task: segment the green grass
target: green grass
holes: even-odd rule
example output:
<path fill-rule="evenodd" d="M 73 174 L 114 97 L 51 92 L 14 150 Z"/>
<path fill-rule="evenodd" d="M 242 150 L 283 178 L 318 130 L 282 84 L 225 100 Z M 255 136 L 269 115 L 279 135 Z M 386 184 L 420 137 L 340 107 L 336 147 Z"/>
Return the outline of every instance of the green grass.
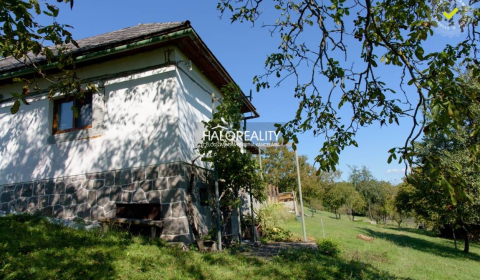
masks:
<path fill-rule="evenodd" d="M 0 217 L 0 279 L 236 279 L 394 279 L 391 275 L 359 261 L 345 261 L 341 259 L 325 256 L 313 251 L 289 251 L 269 261 L 247 256 L 230 251 L 219 253 L 201 253 L 194 251 L 185 252 L 180 249 L 171 247 L 159 240 L 151 240 L 145 237 L 133 236 L 121 231 L 110 231 L 106 233 L 99 231 L 90 232 L 61 227 L 38 217 L 23 215 Z"/>
<path fill-rule="evenodd" d="M 90 232 L 61 227 L 37 217 L 24 215 L 0 217 L 0 279 L 236 279 L 396 279 L 412 278 L 417 279 L 480 279 L 479 258 L 480 248 L 473 244 L 471 255 L 466 255 L 453 249 L 451 241 L 433 237 L 423 231 L 417 232 L 411 229 L 401 230 L 391 227 L 372 226 L 364 222 L 352 222 L 347 219 L 336 221 L 330 213 L 317 213 L 314 218 L 306 218 L 308 235 L 321 239 L 320 217 L 324 220 L 326 236 L 340 242 L 342 251 L 339 257 L 329 257 L 313 251 L 288 251 L 268 261 L 239 254 L 232 250 L 219 253 L 200 253 L 192 250 L 188 252 L 169 246 L 157 239 L 153 240 L 139 236 L 132 236 L 125 232 L 113 230 L 106 233 L 99 231 Z M 288 222 L 284 226 L 300 236 L 301 224 L 297 222 Z M 372 243 L 355 239 L 358 233 L 375 236 L 376 240 Z"/>
<path fill-rule="evenodd" d="M 334 214 L 326 212 L 318 212 L 312 217 L 305 217 L 307 236 L 319 240 L 323 238 L 321 220 L 323 220 L 326 237 L 336 240 L 341 246 L 341 259 L 346 262 L 353 260 L 369 265 L 381 272 L 387 272 L 401 278 L 424 279 L 480 279 L 480 244 L 471 244 L 469 254 L 463 254 L 463 242 L 458 242 L 459 249 L 455 249 L 452 240 L 435 237 L 432 233 L 424 230 L 418 230 L 411 228 L 401 228 L 391 225 L 384 226 L 371 224 L 360 220 L 355 222 L 351 221 L 344 215 L 341 220 L 334 219 Z M 302 227 L 300 222 L 292 221 L 281 225 L 286 229 L 290 230 L 298 237 L 302 236 Z M 367 242 L 356 238 L 357 234 L 367 235 L 375 238 L 374 242 Z"/>

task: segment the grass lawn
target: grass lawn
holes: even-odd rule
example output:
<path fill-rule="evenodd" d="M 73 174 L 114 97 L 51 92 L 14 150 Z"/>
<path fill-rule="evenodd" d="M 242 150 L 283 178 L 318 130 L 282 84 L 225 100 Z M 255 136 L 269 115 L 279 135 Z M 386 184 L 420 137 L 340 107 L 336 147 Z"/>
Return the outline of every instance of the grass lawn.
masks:
<path fill-rule="evenodd" d="M 230 251 L 219 253 L 201 253 L 191 250 L 187 252 L 168 246 L 158 239 L 152 240 L 145 237 L 132 236 L 127 233 L 118 231 L 110 231 L 106 233 L 99 231 L 90 232 L 61 227 L 39 218 L 25 215 L 0 217 L 0 279 L 223 279 L 349 279 L 395 279 L 392 275 L 376 269 L 372 266 L 358 261 L 345 261 L 339 258 L 328 257 L 312 251 L 295 251 L 287 252 L 269 261 L 259 259 Z"/>
<path fill-rule="evenodd" d="M 340 258 L 329 257 L 313 251 L 294 251 L 286 252 L 268 261 L 246 256 L 231 250 L 220 253 L 200 253 L 193 250 L 187 252 L 167 245 L 158 239 L 152 240 L 146 237 L 132 236 L 128 233 L 114 230 L 108 232 L 75 230 L 54 225 L 38 217 L 23 215 L 0 217 L 0 279 L 236 279 L 396 279 L 414 278 L 419 279 L 480 279 L 479 246 L 473 245 L 471 254 L 467 256 L 454 250 L 450 241 L 431 237 L 424 232 L 416 233 L 412 230 L 401 230 L 370 225 L 363 222 L 354 222 L 332 219 L 333 215 L 322 213 L 306 219 L 308 234 L 321 239 L 320 217 L 324 222 L 327 236 L 340 240 L 343 252 Z M 372 243 L 355 239 L 357 233 L 375 236 L 376 240 Z M 301 232 L 301 223 L 290 222 L 284 225 L 299 235 Z"/>
<path fill-rule="evenodd" d="M 480 244 L 470 244 L 470 254 L 463 254 L 463 242 L 458 242 L 459 249 L 454 248 L 453 240 L 444 239 L 436 237 L 427 231 L 408 228 L 400 228 L 393 226 L 372 225 L 366 222 L 360 217 L 359 221 L 352 222 L 344 215 L 341 220 L 336 220 L 334 214 L 327 212 L 318 212 L 312 217 L 305 217 L 307 237 L 319 240 L 323 238 L 321 220 L 323 220 L 326 237 L 336 240 L 340 243 L 342 251 L 341 257 L 346 263 L 352 260 L 370 265 L 380 271 L 387 272 L 401 278 L 424 279 L 480 279 Z M 293 221 L 282 225 L 285 229 L 289 229 L 298 237 L 302 236 L 302 228 L 301 223 Z M 356 239 L 357 234 L 367 235 L 375 238 L 374 243 Z"/>

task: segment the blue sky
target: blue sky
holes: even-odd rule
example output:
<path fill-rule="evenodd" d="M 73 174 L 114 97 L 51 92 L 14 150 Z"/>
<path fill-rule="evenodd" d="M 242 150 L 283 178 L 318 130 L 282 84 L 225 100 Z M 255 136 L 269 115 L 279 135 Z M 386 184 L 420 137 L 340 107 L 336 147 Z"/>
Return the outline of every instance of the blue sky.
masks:
<path fill-rule="evenodd" d="M 80 39 L 136 25 L 140 23 L 182 21 L 189 20 L 196 31 L 246 94 L 255 88 L 252 83 L 253 76 L 262 73 L 266 55 L 277 50 L 277 38 L 272 38 L 268 30 L 257 24 L 254 28 L 249 24 L 231 24 L 227 17 L 220 19 L 220 15 L 216 8 L 217 2 L 213 0 L 139 0 L 135 1 L 119 0 L 84 0 L 76 1 L 72 11 L 65 5 L 60 5 L 61 10 L 58 22 L 74 25 L 73 34 L 75 39 Z M 376 178 L 398 183 L 402 180 L 404 164 L 387 164 L 388 150 L 393 147 L 402 146 L 408 134 L 412 120 L 400 120 L 400 126 L 394 125 L 380 128 L 379 124 L 375 124 L 370 127 L 360 129 L 357 136 L 358 148 L 350 147 L 341 152 L 339 168 L 343 173 L 343 178 L 346 179 L 348 174 L 348 165 L 367 166 Z M 288 81 L 277 88 L 273 88 L 253 94 L 253 102 L 261 116 L 256 122 L 286 122 L 295 115 L 298 102 L 293 96 L 294 83 Z M 300 136 L 299 153 L 308 155 L 311 160 L 315 157 L 323 142 L 323 138 L 306 134 Z M 457 39 L 436 34 L 430 45 L 423 46 L 426 52 L 440 48 Z M 390 67 L 382 70 L 382 79 L 389 84 L 399 85 L 400 72 Z M 264 14 L 267 19 L 272 17 L 267 9 Z M 352 54 L 360 50 L 349 49 Z M 414 97 L 415 91 L 409 93 Z"/>

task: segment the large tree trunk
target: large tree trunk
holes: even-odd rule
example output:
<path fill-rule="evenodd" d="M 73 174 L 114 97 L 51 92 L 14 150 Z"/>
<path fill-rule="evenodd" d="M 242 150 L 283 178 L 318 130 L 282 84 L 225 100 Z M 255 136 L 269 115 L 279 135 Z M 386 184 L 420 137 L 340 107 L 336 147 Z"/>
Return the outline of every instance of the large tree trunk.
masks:
<path fill-rule="evenodd" d="M 237 216 L 238 228 L 238 237 L 240 245 L 242 245 L 243 240 L 242 239 L 242 231 L 241 227 L 242 223 L 242 217 L 241 213 L 240 206 L 237 206 L 236 210 L 237 212 L 238 218 Z"/>
<path fill-rule="evenodd" d="M 463 252 L 465 253 L 469 253 L 469 233 L 465 225 L 465 223 L 464 225 L 462 221 L 462 228 L 464 229 L 465 233 L 464 239 L 465 245 L 464 243 L 464 248 Z"/>
<path fill-rule="evenodd" d="M 463 252 L 465 253 L 469 253 L 469 238 L 468 233 L 466 233 L 464 238 L 465 242 L 464 248 Z"/>
<path fill-rule="evenodd" d="M 455 228 L 452 224 L 452 232 L 454 241 L 454 245 L 455 249 L 458 249 L 457 244 L 457 242 L 455 232 Z"/>
<path fill-rule="evenodd" d="M 355 221 L 354 217 L 355 218 L 354 214 L 355 212 L 353 208 L 352 209 L 352 221 Z"/>
<path fill-rule="evenodd" d="M 231 221 L 231 217 L 233 212 L 233 209 L 229 207 L 229 208 L 221 213 L 222 221 L 221 232 L 223 237 L 225 235 L 228 233 L 227 228 L 228 225 L 230 225 L 230 230 L 231 228 L 231 224 L 229 224 L 229 221 Z M 230 234 L 233 234 L 231 231 Z M 225 217 L 225 213 L 226 211 L 226 215 Z"/>

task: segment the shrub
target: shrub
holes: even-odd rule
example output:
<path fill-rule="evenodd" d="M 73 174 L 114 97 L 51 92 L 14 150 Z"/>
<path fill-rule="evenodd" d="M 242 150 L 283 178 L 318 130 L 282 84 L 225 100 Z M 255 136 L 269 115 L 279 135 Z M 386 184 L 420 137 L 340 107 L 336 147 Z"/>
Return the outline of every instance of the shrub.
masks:
<path fill-rule="evenodd" d="M 290 231 L 280 228 L 278 225 L 290 220 L 294 220 L 296 216 L 291 213 L 281 204 L 271 204 L 259 210 L 258 215 L 260 222 L 262 234 L 262 239 L 269 241 L 288 241 L 292 235 Z"/>
<path fill-rule="evenodd" d="M 292 235 L 292 233 L 288 230 L 283 229 L 278 227 L 271 227 L 263 231 L 264 237 L 265 240 L 278 242 L 283 241 L 289 241 L 289 240 Z"/>
<path fill-rule="evenodd" d="M 334 257 L 339 255 L 341 251 L 339 243 L 337 241 L 330 239 L 326 238 L 328 239 L 323 239 L 319 241 L 317 241 L 317 244 L 319 252 L 325 255 Z"/>

